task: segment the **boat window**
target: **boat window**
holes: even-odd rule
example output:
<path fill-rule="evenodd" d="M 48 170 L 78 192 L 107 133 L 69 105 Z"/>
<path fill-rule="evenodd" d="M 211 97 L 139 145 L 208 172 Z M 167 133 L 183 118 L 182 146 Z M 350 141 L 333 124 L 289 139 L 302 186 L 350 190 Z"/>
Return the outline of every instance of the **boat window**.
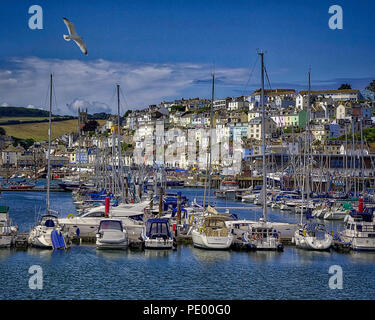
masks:
<path fill-rule="evenodd" d="M 212 227 L 210 228 L 214 227 L 221 228 L 225 227 L 225 225 L 224 221 L 220 220 L 212 219 L 210 219 L 205 222 L 207 223 L 205 223 L 207 227 Z"/>
<path fill-rule="evenodd" d="M 161 223 L 155 222 L 151 224 L 149 231 L 149 233 L 154 234 L 163 234 L 168 235 L 169 233 L 168 225 L 165 223 Z"/>
<path fill-rule="evenodd" d="M 105 217 L 105 212 L 100 212 L 100 211 L 98 212 L 94 212 L 87 215 L 84 217 Z"/>
<path fill-rule="evenodd" d="M 55 226 L 55 224 L 53 220 L 51 219 L 49 219 L 45 221 L 45 226 L 47 227 L 51 227 L 51 228 Z"/>
<path fill-rule="evenodd" d="M 100 224 L 100 229 L 102 230 L 111 229 L 118 230 L 122 231 L 122 226 L 120 222 L 118 221 L 102 221 Z"/>
<path fill-rule="evenodd" d="M 360 231 L 361 233 L 362 229 L 362 225 L 357 225 L 357 231 Z"/>
<path fill-rule="evenodd" d="M 347 224 L 347 229 L 350 230 L 351 226 L 350 224 Z"/>
<path fill-rule="evenodd" d="M 351 226 L 351 230 L 354 230 L 354 226 L 356 225 L 352 224 Z"/>

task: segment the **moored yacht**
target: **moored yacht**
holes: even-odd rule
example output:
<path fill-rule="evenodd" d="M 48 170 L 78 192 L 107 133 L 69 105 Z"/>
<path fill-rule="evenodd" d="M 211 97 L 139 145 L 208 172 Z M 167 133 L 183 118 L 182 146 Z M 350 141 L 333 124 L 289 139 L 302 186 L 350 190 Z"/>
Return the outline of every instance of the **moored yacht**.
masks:
<path fill-rule="evenodd" d="M 17 232 L 17 227 L 12 225 L 11 221 L 9 217 L 9 207 L 4 205 L 3 205 L 1 206 L 0 207 L 0 248 L 7 247 L 9 247 L 13 245 Z"/>
<path fill-rule="evenodd" d="M 331 233 L 327 230 L 324 224 L 318 223 L 306 223 L 303 227 L 298 229 L 295 233 L 294 240 L 296 247 L 309 250 L 328 250 L 332 245 L 333 241 L 333 237 Z"/>
<path fill-rule="evenodd" d="M 146 225 L 142 232 L 141 237 L 144 243 L 144 249 L 172 249 L 176 248 L 176 242 L 169 227 L 169 220 L 160 218 L 152 218 L 147 220 Z"/>
<path fill-rule="evenodd" d="M 97 249 L 126 249 L 128 246 L 128 238 L 126 230 L 124 230 L 121 220 L 111 219 L 104 219 L 100 221 L 100 222 L 97 234 L 96 235 L 96 245 Z"/>
<path fill-rule="evenodd" d="M 233 239 L 233 235 L 230 234 L 228 229 L 225 223 L 229 218 L 227 216 L 217 215 L 208 215 L 203 217 L 202 218 L 201 223 L 196 226 L 192 231 L 192 238 L 194 246 L 199 248 L 210 249 L 229 249 L 232 243 Z"/>
<path fill-rule="evenodd" d="M 354 210 L 349 214 L 345 220 L 345 226 L 344 230 L 340 233 L 340 237 L 345 243 L 350 243 L 350 247 L 354 250 L 359 251 L 361 250 L 366 251 L 375 251 L 375 225 L 374 212 L 375 208 L 363 208 L 363 203 L 360 202 L 359 206 L 358 211 Z"/>
<path fill-rule="evenodd" d="M 69 233 L 65 231 L 63 226 L 59 225 L 57 215 L 50 213 L 42 216 L 38 224 L 32 228 L 29 234 L 28 239 L 28 244 L 34 247 L 46 249 L 67 249 L 70 245 L 70 240 Z"/>

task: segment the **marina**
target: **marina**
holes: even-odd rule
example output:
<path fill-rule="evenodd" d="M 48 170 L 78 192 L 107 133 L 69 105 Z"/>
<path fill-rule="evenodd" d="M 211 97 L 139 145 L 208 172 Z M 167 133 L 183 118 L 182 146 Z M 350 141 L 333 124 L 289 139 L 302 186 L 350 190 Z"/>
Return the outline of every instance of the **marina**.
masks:
<path fill-rule="evenodd" d="M 311 307 L 335 318 L 357 299 L 370 307 L 375 296 L 375 97 L 373 21 L 367 13 L 375 11 L 375 2 L 342 0 L 338 5 L 317 1 L 308 5 L 294 1 L 140 1 L 136 3 L 119 1 L 72 1 L 31 3 L 3 0 L 1 26 L 4 44 L 0 60 L 0 302 L 14 313 L 21 304 L 29 304 L 41 314 L 67 313 L 72 303 L 83 304 L 79 311 L 86 317 L 119 308 L 120 313 L 135 319 L 190 318 L 237 319 L 261 316 L 281 317 L 284 310 L 289 318 L 297 308 L 290 304 L 302 301 L 302 317 Z"/>
<path fill-rule="evenodd" d="M 181 299 L 241 299 L 245 298 L 256 299 L 370 299 L 373 286 L 375 254 L 367 252 L 356 252 L 342 253 L 334 251 L 309 251 L 298 249 L 293 245 L 285 245 L 284 252 L 262 251 L 216 251 L 194 248 L 192 244 L 178 244 L 177 250 L 144 250 L 140 249 L 114 250 L 97 250 L 95 243 L 82 242 L 71 246 L 69 250 L 43 250 L 30 247 L 26 249 L 17 248 L 0 250 L 0 272 L 7 275 L 0 285 L 2 299 L 145 299 L 175 299 L 177 295 Z M 18 226 L 20 233 L 29 231 L 34 222 L 35 205 L 43 210 L 45 194 L 41 193 L 11 192 L 2 194 L 7 197 L 11 217 Z M 24 290 L 21 284 L 28 281 L 28 268 L 33 264 L 42 265 L 46 279 L 43 292 Z M 59 211 L 63 217 L 76 212 L 70 193 L 51 193 L 52 209 Z M 329 267 L 336 264 L 341 265 L 345 273 L 346 285 L 343 290 L 333 292 L 327 285 Z M 218 199 L 214 201 L 218 206 L 243 207 L 254 208 L 254 210 L 232 210 L 243 219 L 256 220 L 261 214 L 261 208 L 238 202 L 227 202 Z M 270 221 L 298 223 L 298 215 L 270 209 L 269 214 Z M 203 200 L 198 189 L 169 189 L 168 192 L 186 191 L 186 196 L 199 202 Z M 343 227 L 343 221 L 323 221 L 330 230 L 340 231 Z M 216 283 L 218 278 L 231 285 L 230 291 Z M 160 272 L 164 274 L 163 287 L 158 286 Z M 200 279 L 206 278 L 204 291 Z M 359 283 L 356 279 L 360 274 L 364 282 Z M 101 277 L 101 281 L 97 282 L 97 277 Z M 109 281 L 115 277 L 116 281 Z"/>

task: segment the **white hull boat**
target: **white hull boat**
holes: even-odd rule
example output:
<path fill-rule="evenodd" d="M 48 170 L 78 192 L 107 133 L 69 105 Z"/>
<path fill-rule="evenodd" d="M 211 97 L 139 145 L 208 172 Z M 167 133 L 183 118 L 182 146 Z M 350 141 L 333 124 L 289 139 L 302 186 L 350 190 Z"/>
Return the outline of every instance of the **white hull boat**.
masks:
<path fill-rule="evenodd" d="M 142 232 L 141 236 L 143 240 L 145 249 L 167 249 L 167 250 L 176 248 L 176 243 L 174 238 L 172 234 L 169 229 L 169 220 L 160 218 L 154 218 L 152 219 L 148 219 L 145 227 Z"/>
<path fill-rule="evenodd" d="M 333 236 L 326 230 L 324 225 L 320 224 L 306 224 L 303 228 L 299 228 L 295 233 L 294 239 L 293 239 L 295 243 L 297 248 L 309 250 L 328 250 L 332 246 L 333 242 Z"/>
<path fill-rule="evenodd" d="M 351 249 L 358 251 L 375 251 L 375 233 L 374 208 L 366 208 L 364 212 L 353 212 L 349 214 L 347 219 L 345 223 L 345 228 L 340 234 L 340 238 L 345 242 L 350 244 Z"/>
<path fill-rule="evenodd" d="M 96 249 L 126 249 L 128 246 L 128 238 L 127 233 L 124 229 L 121 220 L 109 219 L 103 219 L 100 223 L 97 235 L 96 236 Z"/>
<path fill-rule="evenodd" d="M 207 215 L 209 216 L 204 216 L 199 227 L 194 228 L 192 231 L 192 238 L 194 246 L 199 248 L 208 249 L 229 249 L 232 243 L 233 239 L 233 235 L 230 234 L 226 226 L 225 222 L 229 218 L 225 216 L 215 215 Z"/>

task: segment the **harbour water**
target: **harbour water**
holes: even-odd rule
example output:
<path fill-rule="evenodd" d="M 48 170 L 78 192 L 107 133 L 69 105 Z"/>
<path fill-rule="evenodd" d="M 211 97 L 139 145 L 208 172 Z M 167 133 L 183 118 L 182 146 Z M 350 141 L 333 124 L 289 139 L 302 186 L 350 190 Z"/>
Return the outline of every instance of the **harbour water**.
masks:
<path fill-rule="evenodd" d="M 375 299 L 375 253 L 350 252 L 346 254 L 334 252 L 317 252 L 301 250 L 291 246 L 286 246 L 284 252 L 257 252 L 211 251 L 197 249 L 190 245 L 180 245 L 176 251 L 143 251 L 139 250 L 115 251 L 97 251 L 92 244 L 75 245 L 67 251 L 40 250 L 31 248 L 26 250 L 0 249 L 0 299 Z M 43 213 L 45 206 L 45 193 L 33 192 L 3 192 L 3 196 L 10 207 L 10 216 L 21 232 L 27 232 L 34 223 L 36 214 L 39 210 Z M 239 202 L 225 201 L 212 198 L 212 203 L 219 207 L 248 207 L 248 210 L 233 209 L 229 210 L 242 218 L 252 219 L 261 217 L 261 208 Z M 76 211 L 70 193 L 51 193 L 51 208 L 59 211 L 61 216 L 65 216 Z M 29 288 L 29 268 L 35 264 L 43 268 L 43 290 L 33 290 Z M 334 265 L 340 266 L 343 271 L 343 289 L 329 289 L 329 268 Z M 293 213 L 284 213 L 268 208 L 270 221 L 298 223 L 300 218 Z M 184 188 L 183 193 L 191 202 L 195 197 L 199 203 L 203 198 L 203 190 Z M 342 222 L 328 222 L 328 228 L 336 231 L 342 229 Z M 176 188 L 167 191 L 176 192 Z"/>

